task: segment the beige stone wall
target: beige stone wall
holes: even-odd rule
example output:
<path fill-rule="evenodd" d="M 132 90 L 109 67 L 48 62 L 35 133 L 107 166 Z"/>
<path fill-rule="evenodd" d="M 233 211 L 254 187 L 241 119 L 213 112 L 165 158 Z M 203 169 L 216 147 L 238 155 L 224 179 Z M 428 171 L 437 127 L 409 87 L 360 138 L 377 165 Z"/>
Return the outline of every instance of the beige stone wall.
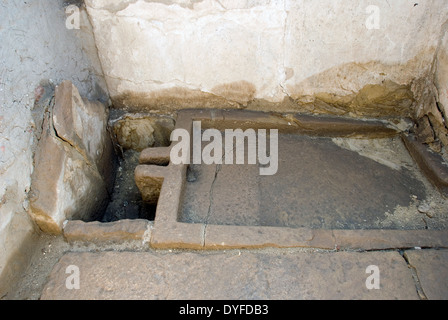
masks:
<path fill-rule="evenodd" d="M 448 67 L 448 20 L 445 26 L 445 32 L 441 40 L 439 50 L 437 54 L 436 61 L 436 76 L 435 83 L 438 90 L 438 101 L 440 104 L 440 110 L 444 113 L 445 119 L 448 122 Z"/>
<path fill-rule="evenodd" d="M 437 110 L 433 110 L 440 112 L 436 116 L 437 118 L 432 121 L 436 133 L 435 135 L 437 140 L 441 143 L 444 148 L 445 159 L 448 159 L 448 19 L 444 26 L 444 33 L 441 38 L 436 58 L 435 85 L 437 89 Z"/>
<path fill-rule="evenodd" d="M 415 131 L 420 141 L 429 145 L 431 149 L 444 155 L 445 159 L 448 159 L 448 124 L 448 110 L 447 106 L 448 100 L 448 20 L 442 25 L 442 30 L 432 66 L 431 70 L 428 72 L 428 76 L 419 80 L 414 83 L 415 90 L 418 94 L 413 116 L 416 120 Z"/>
<path fill-rule="evenodd" d="M 25 266 L 33 251 L 30 242 L 38 229 L 28 215 L 30 209 L 28 197 L 33 169 L 33 156 L 39 136 L 39 129 L 42 123 L 43 111 L 35 107 L 35 98 L 41 98 L 41 102 L 51 97 L 45 96 L 45 90 L 40 85 L 44 83 L 57 85 L 64 79 L 72 80 L 79 89 L 82 95 L 90 98 L 107 100 L 107 93 L 88 18 L 85 10 L 80 10 L 80 29 L 66 29 L 66 1 L 60 0 L 56 1 L 30 0 L 28 1 L 2 1 L 0 5 L 0 221 L 0 300 L 7 292 L 8 286 Z"/>
<path fill-rule="evenodd" d="M 58 234 L 62 232 L 64 221 L 75 219 L 90 221 L 100 218 L 110 200 L 109 195 L 112 189 L 114 167 L 113 146 L 107 128 L 109 113 L 105 105 L 99 102 L 91 102 L 81 97 L 76 87 L 69 81 L 64 81 L 55 88 L 54 99 L 54 104 L 49 106 L 42 123 L 42 131 L 34 158 L 34 170 L 32 175 L 30 191 L 28 195 L 31 216 L 41 230 L 47 233 Z"/>
<path fill-rule="evenodd" d="M 432 0 L 413 2 L 406 0 L 351 0 L 243 0 L 127 0 L 121 1 L 85 0 L 94 29 L 95 36 L 108 87 L 116 107 L 131 109 L 172 109 L 190 107 L 246 107 L 252 109 L 325 112 L 358 116 L 409 115 L 415 101 L 414 82 L 428 74 L 438 45 L 442 26 L 448 16 L 448 7 L 444 1 Z"/>

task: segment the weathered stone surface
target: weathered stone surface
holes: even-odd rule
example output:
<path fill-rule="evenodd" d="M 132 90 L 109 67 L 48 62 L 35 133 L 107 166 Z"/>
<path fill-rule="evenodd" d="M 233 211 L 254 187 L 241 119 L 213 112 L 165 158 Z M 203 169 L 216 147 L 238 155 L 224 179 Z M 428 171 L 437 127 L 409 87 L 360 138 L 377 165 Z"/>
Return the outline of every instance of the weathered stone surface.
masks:
<path fill-rule="evenodd" d="M 150 226 L 151 223 L 147 220 L 119 220 L 121 221 L 107 223 L 95 222 L 86 223 L 81 221 L 68 221 L 63 229 L 63 233 L 66 240 L 71 243 L 75 242 L 98 243 L 96 244 L 115 242 L 120 243 L 128 241 L 143 241 L 145 236 L 149 243 L 151 227 Z"/>
<path fill-rule="evenodd" d="M 174 127 L 174 122 L 171 118 L 153 117 L 137 117 L 127 116 L 122 119 L 115 121 L 112 126 L 118 144 L 125 149 L 131 149 L 141 151 L 147 148 L 167 146 L 170 144 L 170 134 Z"/>
<path fill-rule="evenodd" d="M 208 165 L 204 164 L 191 166 L 198 177 L 194 182 L 187 182 L 182 199 L 183 208 L 179 215 L 179 222 L 204 223 L 223 225 L 258 226 L 269 226 L 298 228 L 303 227 L 315 229 L 373 229 L 381 227 L 381 223 L 386 219 L 386 212 L 398 205 L 406 207 L 411 204 L 411 195 L 416 195 L 422 198 L 426 197 L 424 185 L 409 172 L 393 168 L 338 146 L 329 139 L 295 135 L 280 135 L 278 141 L 278 170 L 273 176 L 259 176 L 259 165 L 239 164 Z M 348 134 L 356 134 L 356 131 L 348 130 Z M 393 228 L 400 227 L 393 224 Z"/>
<path fill-rule="evenodd" d="M 30 203 L 31 215 L 42 230 L 49 233 L 60 233 L 63 221 L 67 219 L 96 219 L 107 201 L 106 184 L 97 171 L 86 162 L 85 158 L 74 149 L 51 134 L 51 128 L 47 127 L 46 131 L 42 136 L 35 159 L 35 169 L 33 173 L 30 195 Z"/>
<path fill-rule="evenodd" d="M 35 244 L 38 237 L 35 226 L 32 222 L 30 216 L 24 211 L 14 211 L 15 202 L 12 197 L 16 197 L 16 193 L 8 195 L 8 191 L 5 198 L 10 202 L 1 205 L 3 210 L 10 210 L 14 212 L 12 220 L 5 227 L 0 234 L 0 242 L 2 246 L 3 253 L 0 257 L 0 300 L 8 296 L 25 270 L 34 256 L 36 248 Z"/>
<path fill-rule="evenodd" d="M 197 172 L 198 176 L 196 181 L 187 184 L 183 198 L 183 209 L 178 220 L 184 222 L 205 223 L 223 225 L 229 224 L 234 225 L 260 225 L 260 216 L 259 215 L 261 202 L 259 198 L 259 180 L 258 182 L 259 169 L 257 165 L 227 165 L 203 165 Z"/>
<path fill-rule="evenodd" d="M 448 166 L 444 163 L 443 159 L 440 155 L 435 153 L 428 150 L 427 146 L 418 141 L 414 136 L 410 135 L 403 135 L 402 137 L 404 142 L 410 153 L 421 169 L 432 183 L 444 194 L 448 194 Z"/>
<path fill-rule="evenodd" d="M 434 80 L 435 85 L 437 89 L 438 95 L 438 106 L 444 118 L 445 123 L 445 127 L 448 127 L 448 62 L 448 31 L 445 23 L 445 28 L 441 31 L 445 33 L 441 36 L 435 62 L 436 68 Z M 442 139 L 445 147 L 447 147 L 448 137 L 445 136 L 445 140 L 443 136 Z"/>
<path fill-rule="evenodd" d="M 355 250 L 359 249 L 366 250 L 381 250 L 397 248 L 428 247 L 446 247 L 448 244 L 448 231 L 434 230 L 380 230 L 332 230 L 332 234 L 334 241 L 336 247 L 342 249 L 350 249 Z"/>
<path fill-rule="evenodd" d="M 58 214 L 55 211 L 57 198 L 54 196 L 58 193 L 56 188 L 57 184 L 53 179 L 61 175 L 64 162 L 64 150 L 62 146 L 58 145 L 58 141 L 51 134 L 48 116 L 44 121 L 44 128 L 38 148 L 35 155 L 35 168 L 32 177 L 32 183 L 29 195 L 30 202 L 31 216 L 44 231 L 51 232 L 57 232 L 63 220 L 62 216 L 55 221 L 51 221 L 51 215 Z M 51 154 L 51 158 L 47 157 Z"/>
<path fill-rule="evenodd" d="M 76 89 L 70 82 L 65 82 L 57 87 L 53 117 L 47 116 L 43 123 L 44 129 L 35 156 L 35 167 L 32 177 L 30 196 L 30 203 L 31 215 L 42 230 L 49 233 L 61 233 L 63 221 L 70 219 L 93 220 L 98 218 L 108 201 L 108 190 L 112 175 L 110 171 L 111 166 L 112 152 L 107 138 L 106 125 L 107 112 L 104 105 L 82 102 Z M 56 129 L 60 130 L 60 136 Z"/>
<path fill-rule="evenodd" d="M 86 104 L 83 100 L 75 86 L 69 81 L 64 81 L 55 88 L 55 105 L 53 111 L 53 126 L 58 137 L 73 146 L 80 153 L 85 157 L 89 157 L 89 160 L 96 158 L 96 154 L 104 143 L 101 138 L 107 123 L 108 113 L 104 106 L 99 105 L 98 109 L 92 108 L 91 104 Z"/>
<path fill-rule="evenodd" d="M 298 247 L 312 247 L 328 249 L 333 249 L 334 245 L 333 241 L 321 241 L 318 245 L 315 241 L 311 246 L 311 242 L 314 238 L 314 231 L 310 229 L 301 228 L 260 227 L 242 226 L 207 225 L 205 231 L 205 240 L 204 249 L 223 249 L 242 248 L 287 247 L 291 248 Z"/>
<path fill-rule="evenodd" d="M 387 127 L 384 123 L 377 121 L 365 121 L 347 118 L 324 116 L 314 116 L 299 114 L 294 116 L 294 121 L 299 127 L 299 132 L 310 135 L 314 135 L 330 137 L 362 137 L 377 138 L 390 137 L 396 135 L 398 131 Z"/>
<path fill-rule="evenodd" d="M 357 300 L 378 299 L 418 299 L 411 273 L 402 257 L 396 252 L 371 252 L 367 253 L 345 252 L 331 253 L 230 251 L 217 253 L 213 252 L 194 253 L 184 252 L 174 254 L 166 252 L 133 252 L 69 253 L 63 256 L 54 268 L 41 296 L 43 300 L 74 299 L 114 299 L 137 300 L 152 299 L 175 300 L 217 299 L 224 300 L 257 299 L 275 300 L 304 299 L 353 299 Z M 68 290 L 66 286 L 67 275 L 66 268 L 72 264 L 80 269 L 80 290 Z M 370 273 L 366 273 L 366 268 L 371 265 L 377 266 L 380 272 L 380 289 L 366 289 L 366 281 Z"/>
<path fill-rule="evenodd" d="M 230 128 L 238 128 L 243 130 L 252 129 L 254 130 L 263 129 L 267 130 L 272 129 L 276 129 L 281 133 L 297 132 L 298 128 L 293 121 L 287 117 L 289 116 L 277 113 L 267 112 L 259 112 L 248 110 L 224 110 L 212 109 L 208 115 L 207 119 L 200 119 L 202 129 L 206 129 L 211 128 L 223 131 Z M 194 116 L 197 117 L 198 113 Z"/>
<path fill-rule="evenodd" d="M 411 200 L 417 198 L 424 199 L 428 190 L 412 171 L 400 169 L 405 165 L 413 166 L 413 162 L 399 138 L 389 140 L 378 149 L 378 145 L 363 142 L 353 149 L 337 144 L 334 139 L 284 134 L 279 137 L 279 171 L 273 176 L 263 177 L 258 175 L 257 166 L 240 164 L 238 170 L 231 169 L 231 165 L 175 165 L 171 163 L 167 166 L 141 165 L 135 170 L 137 183 L 144 198 L 158 200 L 151 245 L 156 248 L 249 248 L 272 247 L 308 247 L 328 249 L 340 248 L 373 250 L 377 249 L 406 248 L 416 246 L 434 247 L 446 245 L 444 231 L 418 230 L 395 230 L 400 229 L 425 229 L 425 224 Z M 204 127 L 213 128 L 223 121 L 237 128 L 241 124 L 251 126 L 253 119 L 258 119 L 260 124 L 287 124 L 289 117 L 264 113 L 210 110 L 188 110 L 179 112 L 176 126 L 191 132 L 192 119 L 206 121 Z M 365 134 L 395 134 L 395 130 L 389 130 L 380 122 L 338 120 L 318 117 L 317 121 L 305 115 L 302 119 L 302 130 L 317 125 L 316 131 L 329 131 L 341 135 L 354 133 L 358 130 Z M 153 163 L 153 159 L 169 158 L 170 147 L 145 149 L 140 158 L 141 163 Z M 409 224 L 409 220 L 392 219 L 400 206 L 419 221 L 415 224 Z M 364 153 L 359 150 L 372 147 L 381 154 L 387 152 L 387 157 L 383 159 L 375 151 Z M 393 230 L 380 230 L 384 225 Z M 377 194 L 373 200 L 368 194 Z M 353 143 L 359 139 L 348 139 Z M 294 130 L 300 130 L 296 124 Z"/>
<path fill-rule="evenodd" d="M 416 135 L 418 140 L 424 143 L 430 143 L 434 141 L 434 132 L 429 121 L 429 120 L 428 116 L 425 116 L 418 120 L 417 125 Z"/>
<path fill-rule="evenodd" d="M 108 79 L 113 88 L 113 97 L 129 93 L 137 98 L 141 96 L 144 103 L 150 101 L 156 105 L 162 106 L 168 104 L 182 106 L 179 102 L 184 102 L 184 107 L 193 107 L 185 102 L 198 100 L 231 100 L 236 102 L 245 103 L 261 91 L 267 95 L 281 95 L 281 88 L 276 86 L 277 71 L 281 64 L 282 37 L 278 34 L 283 31 L 286 14 L 283 5 L 270 4 L 261 6 L 243 3 L 239 9 L 229 11 L 214 1 L 206 1 L 199 3 L 187 2 L 189 7 L 175 3 L 167 3 L 139 1 L 120 8 L 110 8 L 103 2 L 94 0 L 85 2 L 98 35 L 97 44 L 108 75 Z M 113 40 L 119 48 L 127 48 L 128 58 L 117 65 L 116 57 L 105 45 Z M 130 16 L 135 16 L 142 28 L 130 21 Z M 128 37 L 119 36 L 123 30 L 127 30 Z M 163 21 L 159 28 L 155 26 L 156 20 Z M 157 42 L 165 43 L 166 52 Z M 269 87 L 261 88 L 263 82 L 269 83 Z M 198 26 L 204 31 L 199 33 L 195 31 Z M 178 75 L 179 67 L 183 69 L 182 76 Z M 173 15 L 174 19 L 165 19 L 169 15 Z M 251 48 L 261 48 L 257 53 Z M 261 31 L 263 41 L 259 41 Z M 263 31 L 259 29 L 260 25 L 264 26 Z M 119 19 L 114 23 L 110 24 L 114 19 Z M 141 65 L 137 71 L 136 64 Z"/>
<path fill-rule="evenodd" d="M 55 89 L 55 104 L 53 112 L 53 125 L 57 138 L 66 142 L 85 158 L 89 165 L 95 167 L 109 187 L 113 182 L 113 176 L 114 162 L 112 158 L 113 152 L 113 148 L 111 139 L 107 130 L 107 124 L 109 115 L 109 111 L 102 103 L 90 101 L 81 97 L 77 88 L 73 85 L 71 81 L 64 81 Z"/>
<path fill-rule="evenodd" d="M 429 118 L 431 124 L 434 129 L 437 138 L 441 141 L 444 146 L 448 146 L 448 130 L 446 126 L 445 120 L 441 111 L 437 106 L 437 105 L 434 100 L 434 104 L 433 102 L 428 109 L 427 114 Z"/>
<path fill-rule="evenodd" d="M 400 85 L 392 81 L 386 81 L 380 84 L 367 84 L 355 93 L 345 95 L 323 92 L 318 92 L 311 96 L 295 96 L 299 102 L 304 103 L 304 108 L 315 113 L 326 113 L 338 115 L 369 116 L 373 117 L 392 116 L 409 116 L 414 97 L 410 87 L 406 85 Z"/>
<path fill-rule="evenodd" d="M 43 122 L 43 110 L 54 93 L 44 90 L 47 84 L 65 79 L 73 79 L 83 95 L 92 99 L 103 98 L 107 101 L 107 89 L 103 77 L 89 20 L 85 9 L 80 8 L 80 30 L 70 30 L 65 27 L 66 19 L 65 8 L 69 2 L 65 1 L 51 2 L 25 2 L 9 1 L 1 3 L 0 16 L 1 23 L 0 32 L 1 45 L 0 50 L 0 148 L 0 244 L 1 249 L 0 260 L 0 299 L 12 291 L 3 285 L 14 282 L 28 266 L 29 259 L 34 252 L 35 238 L 29 236 L 37 231 L 31 218 L 27 219 L 29 209 L 28 198 L 34 166 L 33 158 Z M 3 199 L 8 199 L 8 203 L 2 203 Z M 12 25 L 15 31 L 11 32 Z"/>
<path fill-rule="evenodd" d="M 139 151 L 154 146 L 155 140 L 153 136 L 154 132 L 154 129 L 150 120 L 141 119 L 137 119 L 132 122 L 128 120 L 121 121 L 114 126 L 114 132 L 117 138 L 119 144 L 125 149 L 133 149 Z"/>
<path fill-rule="evenodd" d="M 170 156 L 171 148 L 169 147 L 162 147 L 158 148 L 149 148 L 145 149 L 140 153 L 139 162 L 141 164 L 165 165 L 169 164 L 170 160 Z"/>
<path fill-rule="evenodd" d="M 173 221 L 166 221 L 166 217 L 155 221 L 155 226 L 152 231 L 151 240 L 151 247 L 159 249 L 170 249 L 174 248 L 179 249 L 204 249 L 204 226 L 201 224 L 192 224 L 180 223 Z"/>
<path fill-rule="evenodd" d="M 404 253 L 411 267 L 415 268 L 419 282 L 426 297 L 431 300 L 448 300 L 448 282 L 445 280 L 448 279 L 448 250 L 411 250 Z"/>
<path fill-rule="evenodd" d="M 448 85 L 448 70 L 447 66 L 448 62 L 448 35 L 446 22 L 441 29 L 441 33 L 438 44 L 433 67 L 426 77 L 416 81 L 417 93 L 416 97 L 415 116 L 419 124 L 427 118 L 429 119 L 430 128 L 433 132 L 432 138 L 426 123 L 423 126 L 423 133 L 419 128 L 416 133 L 420 141 L 427 143 L 432 150 L 438 153 L 442 153 L 446 160 L 448 155 L 446 149 L 448 145 Z"/>
<path fill-rule="evenodd" d="M 143 201 L 152 204 L 157 204 L 166 174 L 167 169 L 163 167 L 144 165 L 138 165 L 135 171 L 135 180 L 138 187 L 142 195 Z"/>

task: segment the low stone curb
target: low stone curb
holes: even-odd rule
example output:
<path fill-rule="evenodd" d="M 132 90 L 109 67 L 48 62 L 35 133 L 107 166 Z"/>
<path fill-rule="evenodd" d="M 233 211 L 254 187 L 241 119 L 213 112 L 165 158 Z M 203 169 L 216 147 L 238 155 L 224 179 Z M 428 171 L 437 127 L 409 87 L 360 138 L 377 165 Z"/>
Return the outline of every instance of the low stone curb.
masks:
<path fill-rule="evenodd" d="M 152 223 L 147 220 L 137 219 L 139 220 L 122 220 L 115 222 L 104 223 L 96 222 L 68 221 L 65 225 L 63 231 L 64 236 L 67 242 L 71 243 L 80 242 L 97 244 L 110 243 L 121 243 L 129 241 L 149 241 Z"/>
<path fill-rule="evenodd" d="M 418 141 L 414 135 L 407 135 L 403 134 L 402 139 L 409 152 L 420 168 L 427 177 L 439 190 L 442 194 L 448 197 L 448 165 L 444 163 L 443 158 L 438 154 L 430 150 L 428 146 Z"/>

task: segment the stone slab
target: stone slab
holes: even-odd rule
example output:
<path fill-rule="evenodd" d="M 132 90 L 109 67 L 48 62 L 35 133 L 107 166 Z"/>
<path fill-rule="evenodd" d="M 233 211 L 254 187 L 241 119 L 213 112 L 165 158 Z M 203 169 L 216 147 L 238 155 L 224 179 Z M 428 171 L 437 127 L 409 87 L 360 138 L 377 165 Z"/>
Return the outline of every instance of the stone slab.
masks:
<path fill-rule="evenodd" d="M 169 164 L 171 148 L 169 147 L 159 147 L 157 148 L 148 148 L 144 150 L 141 152 L 139 160 L 140 164 L 153 165 L 165 165 Z"/>
<path fill-rule="evenodd" d="M 152 223 L 147 220 L 137 219 L 139 220 L 122 220 L 108 223 L 92 222 L 87 223 L 80 221 L 68 221 L 63 229 L 64 237 L 69 243 L 78 242 L 98 243 L 109 242 L 120 242 L 127 241 L 144 240 L 144 236 L 150 238 L 150 224 Z"/>
<path fill-rule="evenodd" d="M 150 204 L 157 204 L 160 194 L 164 179 L 166 175 L 166 171 L 165 167 L 154 166 L 150 165 L 138 165 L 135 171 L 135 181 L 138 187 L 141 191 L 143 200 Z"/>
<path fill-rule="evenodd" d="M 417 275 L 419 281 L 424 293 L 429 300 L 448 300 L 448 250 L 411 250 L 405 252 L 405 256 L 411 266 L 415 268 Z"/>
<path fill-rule="evenodd" d="M 448 230 L 380 230 L 332 230 L 333 235 L 336 247 L 343 249 L 351 249 L 356 250 L 360 249 L 365 250 L 380 250 L 402 248 L 424 247 L 428 248 L 433 247 L 448 247 Z"/>
<path fill-rule="evenodd" d="M 336 249 L 340 248 L 372 250 L 400 248 L 405 249 L 417 246 L 428 247 L 446 247 L 445 231 L 422 230 L 425 226 L 423 219 L 420 229 L 403 230 L 403 225 L 388 225 L 391 230 L 381 230 L 383 220 L 387 222 L 386 212 L 397 206 L 410 206 L 414 198 L 421 199 L 426 197 L 424 185 L 409 169 L 399 170 L 388 161 L 384 163 L 367 157 L 342 147 L 328 137 L 319 137 L 326 132 L 338 136 L 351 136 L 358 131 L 362 136 L 379 134 L 384 137 L 395 134 L 395 130 L 388 129 L 383 122 L 340 119 L 324 117 L 293 116 L 246 111 L 201 110 L 189 109 L 177 113 L 176 126 L 192 133 L 192 120 L 200 120 L 206 123 L 202 128 L 223 124 L 236 126 L 257 124 L 263 126 L 267 124 L 283 127 L 299 132 L 315 125 L 320 128 L 316 137 L 285 134 L 280 136 L 279 155 L 287 155 L 281 157 L 277 174 L 267 179 L 254 174 L 255 180 L 248 179 L 248 167 L 237 170 L 226 170 L 227 166 L 193 166 L 169 164 L 163 167 L 140 165 L 136 171 L 136 180 L 149 181 L 155 177 L 164 176 L 159 198 L 151 241 L 152 248 L 188 248 L 192 249 L 225 248 L 304 247 L 326 249 Z M 141 154 L 140 163 L 154 163 L 153 159 L 169 157 L 169 147 L 163 148 L 145 149 Z M 245 187 L 251 192 L 237 192 L 232 189 L 236 185 Z M 144 199 L 146 191 L 140 186 Z M 256 197 L 260 203 L 255 209 Z M 301 173 L 300 180 L 294 176 Z M 260 188 L 258 194 L 252 192 Z M 333 199 L 345 199 L 338 202 Z M 371 194 L 378 195 L 372 199 Z M 310 189 L 309 182 L 314 184 Z"/>
<path fill-rule="evenodd" d="M 130 252 L 68 253 L 56 264 L 42 293 L 41 300 L 75 300 L 79 299 L 124 300 L 185 300 L 196 300 L 201 299 L 214 300 L 265 299 L 274 300 L 301 299 L 311 300 L 316 299 L 353 299 L 357 300 L 380 299 L 418 299 L 411 272 L 408 268 L 405 260 L 396 252 L 336 252 L 326 253 L 287 251 L 239 251 L 233 250 L 226 252 L 176 252 Z M 79 267 L 80 285 L 79 290 L 69 290 L 66 286 L 68 265 Z M 371 265 L 378 266 L 380 277 L 380 289 L 367 289 L 366 282 L 371 273 L 366 273 L 366 268 Z"/>
<path fill-rule="evenodd" d="M 368 121 L 351 118 L 345 118 L 330 116 L 318 116 L 314 115 L 296 114 L 293 120 L 300 127 L 299 131 L 311 135 L 331 137 L 363 137 L 378 138 L 391 137 L 397 134 L 396 130 L 389 128 L 381 121 Z"/>
<path fill-rule="evenodd" d="M 191 182 L 187 182 L 182 201 L 182 210 L 179 220 L 183 222 L 204 223 L 223 225 L 259 225 L 260 202 L 258 188 L 258 166 L 254 165 L 208 165 L 190 166 L 195 181 Z"/>
<path fill-rule="evenodd" d="M 305 228 L 289 228 L 271 227 L 237 226 L 211 225 L 207 225 L 205 229 L 205 249 L 218 249 L 241 248 L 285 247 L 309 247 L 313 246 L 325 249 L 334 249 L 334 243 L 333 239 L 321 240 L 319 243 L 315 242 L 311 242 L 315 237 L 313 230 Z"/>
<path fill-rule="evenodd" d="M 423 184 L 408 170 L 396 170 L 349 150 L 337 146 L 332 140 L 323 137 L 315 138 L 298 135 L 280 135 L 278 146 L 278 170 L 274 176 L 260 176 L 258 165 L 190 165 L 196 176 L 193 182 L 187 182 L 183 199 L 183 209 L 180 216 L 182 222 L 205 223 L 221 225 L 258 226 L 323 229 L 377 229 L 388 216 L 386 212 L 398 205 L 405 207 L 411 206 L 411 194 L 425 199 Z"/>
<path fill-rule="evenodd" d="M 204 225 L 200 224 L 190 224 L 173 222 L 163 221 L 155 221 L 155 227 L 152 231 L 151 238 L 151 247 L 159 249 L 179 248 L 180 249 L 202 249 L 204 245 Z"/>
<path fill-rule="evenodd" d="M 141 110 L 174 110 L 193 106 L 224 108 L 246 106 L 256 108 L 264 102 L 288 102 L 299 99 L 300 104 L 287 109 L 302 110 L 306 107 L 316 111 L 361 115 L 409 115 L 412 96 L 408 85 L 422 76 L 432 61 L 441 36 L 437 31 L 446 20 L 446 6 L 440 2 L 419 2 L 418 7 L 407 1 L 395 1 L 384 7 L 377 3 L 381 12 L 380 29 L 387 27 L 388 33 L 365 31 L 369 21 L 368 2 L 335 5 L 333 1 L 241 1 L 227 0 L 198 2 L 193 0 L 131 1 L 115 7 L 105 0 L 87 0 L 86 7 L 93 26 L 98 52 L 114 107 Z M 402 41 L 412 34 L 412 41 Z M 329 8 L 330 12 L 322 12 L 322 7 Z M 393 79 L 397 85 L 388 85 Z M 342 25 L 336 21 L 348 21 Z M 201 32 L 196 32 L 199 25 Z"/>
<path fill-rule="evenodd" d="M 91 102 L 81 97 L 76 87 L 69 81 L 65 81 L 55 88 L 55 105 L 44 117 L 42 124 L 42 134 L 38 144 L 34 159 L 34 170 L 31 178 L 30 203 L 30 214 L 42 231 L 55 234 L 61 234 L 63 221 L 79 219 L 85 221 L 92 221 L 99 218 L 107 205 L 113 181 L 113 171 L 114 165 L 112 145 L 106 129 L 108 113 L 106 106 L 99 102 Z"/>

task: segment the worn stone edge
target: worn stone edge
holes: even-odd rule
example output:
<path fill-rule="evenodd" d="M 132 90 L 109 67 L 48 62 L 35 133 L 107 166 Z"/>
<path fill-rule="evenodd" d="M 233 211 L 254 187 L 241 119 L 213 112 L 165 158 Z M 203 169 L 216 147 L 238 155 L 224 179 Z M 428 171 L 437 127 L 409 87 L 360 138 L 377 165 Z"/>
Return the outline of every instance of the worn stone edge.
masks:
<path fill-rule="evenodd" d="M 410 134 L 402 134 L 401 136 L 404 143 L 407 149 L 412 157 L 428 179 L 430 180 L 445 197 L 448 197 L 448 166 L 443 164 L 443 159 L 440 155 L 430 151 L 428 147 L 422 143 L 417 140 L 414 135 Z"/>
<path fill-rule="evenodd" d="M 177 221 L 184 185 L 186 165 L 174 166 L 170 163 L 166 171 L 165 180 L 163 184 L 158 206 L 151 239 L 151 246 L 155 248 L 179 248 L 202 249 L 285 247 L 304 247 L 328 249 L 355 249 L 370 250 L 395 248 L 428 247 L 448 247 L 448 231 L 418 230 L 327 230 L 300 228 L 257 227 L 251 226 L 232 226 L 191 224 L 181 223 Z M 193 120 L 239 121 L 244 120 L 253 121 L 254 114 L 262 118 L 257 120 L 276 119 L 270 114 L 250 111 L 228 110 L 192 110 L 179 111 L 175 128 L 182 128 L 187 130 L 191 133 Z M 374 130 L 384 130 L 387 134 L 398 133 L 377 121 L 373 123 L 368 123 L 368 127 Z M 157 155 L 157 150 L 147 152 L 152 156 Z M 169 148 L 164 148 L 162 152 L 165 157 Z M 355 125 L 361 125 L 366 122 L 356 121 Z M 287 121 L 282 117 L 280 121 Z M 166 207 L 169 200 L 170 205 Z"/>
<path fill-rule="evenodd" d="M 73 221 L 67 221 L 64 226 L 63 231 L 63 236 L 68 243 L 75 243 L 79 242 L 100 244 L 105 243 L 120 243 L 130 241 L 137 241 L 149 243 L 148 236 L 149 238 L 148 231 L 151 232 L 152 224 L 149 220 L 138 219 L 136 220 L 122 220 L 114 222 L 103 223 L 98 221 L 93 222 Z"/>

